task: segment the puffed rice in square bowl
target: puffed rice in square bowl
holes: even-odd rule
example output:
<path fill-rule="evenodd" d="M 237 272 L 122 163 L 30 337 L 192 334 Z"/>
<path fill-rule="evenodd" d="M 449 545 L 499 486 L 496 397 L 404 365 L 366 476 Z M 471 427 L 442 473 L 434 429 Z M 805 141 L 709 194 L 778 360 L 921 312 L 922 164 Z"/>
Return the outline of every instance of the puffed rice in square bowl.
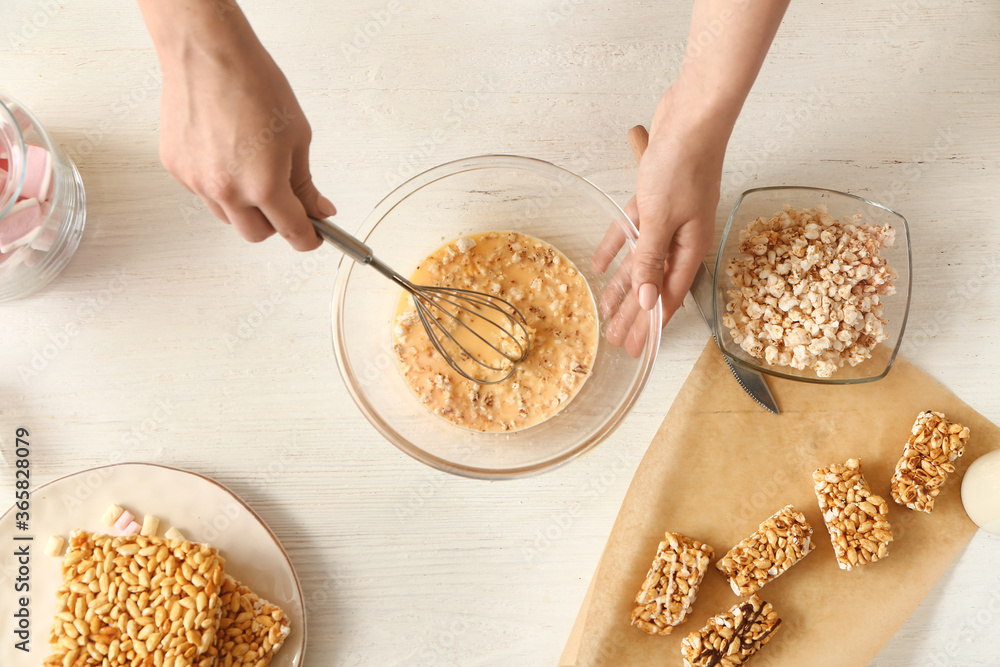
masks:
<path fill-rule="evenodd" d="M 816 383 L 849 384 L 880 380 L 890 369 L 901 344 L 909 308 L 912 264 L 908 223 L 902 215 L 884 206 L 852 194 L 817 187 L 785 186 L 748 189 L 739 196 L 728 219 L 718 251 L 714 274 L 715 315 L 714 328 L 722 352 L 732 361 L 774 376 Z"/>

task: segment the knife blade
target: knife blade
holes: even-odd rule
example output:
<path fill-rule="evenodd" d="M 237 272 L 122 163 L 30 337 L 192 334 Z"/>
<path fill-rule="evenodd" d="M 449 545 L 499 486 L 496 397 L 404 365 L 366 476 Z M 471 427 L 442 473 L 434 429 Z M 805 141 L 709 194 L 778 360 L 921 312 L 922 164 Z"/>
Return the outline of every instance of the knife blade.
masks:
<path fill-rule="evenodd" d="M 761 372 L 732 362 L 724 353 L 724 359 L 734 377 L 747 394 L 760 405 L 774 414 L 781 414 L 777 404 Z M 718 340 L 715 333 L 714 320 L 715 315 L 714 288 L 712 276 L 707 266 L 702 261 L 690 291 L 704 320 L 708 325 L 718 347 Z M 648 145 L 649 136 L 644 126 L 638 125 L 629 130 L 628 137 L 637 162 L 639 162 Z"/>
<path fill-rule="evenodd" d="M 747 394 L 767 410 L 775 414 L 781 413 L 762 373 L 754 369 L 748 368 L 733 362 L 729 357 L 723 354 L 723 358 L 737 381 Z M 713 277 L 703 261 L 698 269 L 690 291 L 700 313 L 712 332 L 713 338 L 718 343 L 714 329 L 715 307 Z"/>

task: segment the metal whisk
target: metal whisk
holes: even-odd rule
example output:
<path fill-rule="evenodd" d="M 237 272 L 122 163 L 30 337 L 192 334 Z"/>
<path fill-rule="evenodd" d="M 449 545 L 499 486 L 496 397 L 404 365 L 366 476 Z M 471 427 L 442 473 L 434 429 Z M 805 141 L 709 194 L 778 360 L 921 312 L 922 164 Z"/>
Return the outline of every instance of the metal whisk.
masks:
<path fill-rule="evenodd" d="M 410 294 L 418 316 L 433 346 L 454 370 L 464 377 L 478 384 L 495 384 L 510 378 L 518 364 L 527 357 L 530 347 L 527 324 L 522 314 L 506 300 L 486 293 L 456 288 L 415 285 L 376 258 L 369 247 L 330 221 L 310 218 L 318 234 L 360 264 L 369 265 L 397 284 Z M 454 334 L 459 330 L 465 331 L 492 351 L 488 359 L 473 353 Z"/>

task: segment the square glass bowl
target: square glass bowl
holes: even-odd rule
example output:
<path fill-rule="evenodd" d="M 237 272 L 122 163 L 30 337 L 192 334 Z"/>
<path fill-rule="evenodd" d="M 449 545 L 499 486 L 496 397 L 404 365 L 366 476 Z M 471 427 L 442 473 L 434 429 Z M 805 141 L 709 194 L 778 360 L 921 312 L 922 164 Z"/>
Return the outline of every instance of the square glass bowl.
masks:
<path fill-rule="evenodd" d="M 891 209 L 858 196 L 822 188 L 797 186 L 755 188 L 745 191 L 737 200 L 726 224 L 716 260 L 714 275 L 714 331 L 723 354 L 732 361 L 774 376 L 801 381 L 830 384 L 852 384 L 879 380 L 888 373 L 899 349 L 907 320 L 910 298 L 912 260 L 908 224 L 904 217 Z M 825 206 L 830 216 L 838 220 L 857 215 L 861 215 L 861 222 L 873 225 L 891 225 L 896 231 L 894 245 L 881 248 L 881 254 L 898 275 L 894 283 L 896 290 L 894 294 L 882 297 L 884 330 L 889 336 L 874 349 L 870 358 L 856 366 L 844 365 L 836 370 L 831 377 L 819 377 L 814 370 L 773 365 L 752 356 L 735 341 L 723 320 L 729 298 L 727 291 L 733 287 L 727 272 L 730 260 L 744 256 L 739 250 L 739 233 L 758 217 L 770 218 L 788 205 L 801 210 Z"/>
<path fill-rule="evenodd" d="M 401 288 L 376 271 L 345 256 L 339 266 L 333 296 L 332 328 L 334 351 L 341 374 L 354 402 L 376 430 L 401 451 L 430 466 L 453 474 L 480 479 L 511 479 L 540 473 L 567 463 L 604 441 L 628 415 L 649 377 L 660 340 L 661 307 L 639 313 L 647 337 L 637 359 L 609 343 L 604 334 L 608 321 L 598 308 L 600 335 L 591 374 L 576 396 L 556 415 L 528 429 L 505 433 L 484 433 L 463 429 L 431 413 L 407 387 L 392 351 L 393 319 Z M 463 159 L 437 166 L 408 180 L 377 205 L 356 234 L 381 261 L 407 277 L 433 251 L 458 236 L 496 230 L 516 231 L 549 242 L 571 260 L 598 302 L 627 253 L 621 251 L 604 274 L 598 274 L 592 267 L 593 254 L 612 224 L 617 224 L 627 241 L 626 251 L 633 247 L 638 233 L 620 207 L 606 194 L 584 178 L 547 162 L 519 156 L 491 155 Z"/>

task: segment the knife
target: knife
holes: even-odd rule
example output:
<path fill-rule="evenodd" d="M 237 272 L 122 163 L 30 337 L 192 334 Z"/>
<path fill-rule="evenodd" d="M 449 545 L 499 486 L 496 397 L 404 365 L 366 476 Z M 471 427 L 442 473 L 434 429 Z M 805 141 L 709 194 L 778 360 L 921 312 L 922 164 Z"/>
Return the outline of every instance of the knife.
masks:
<path fill-rule="evenodd" d="M 735 363 L 723 353 L 724 359 L 736 380 L 746 393 L 765 409 L 775 414 L 781 414 L 777 404 L 761 372 Z M 718 342 L 714 329 L 715 310 L 713 276 L 703 261 L 698 269 L 691 289 L 691 293 L 703 319 L 709 326 L 717 346 Z M 643 126 L 639 125 L 629 130 L 628 134 L 631 145 L 638 163 L 648 145 L 649 134 Z"/>
<path fill-rule="evenodd" d="M 774 414 L 781 414 L 777 404 L 761 372 L 735 363 L 723 353 L 723 358 L 737 381 L 747 394 L 763 407 Z M 713 338 L 718 346 L 718 342 L 714 332 L 714 291 L 713 278 L 706 264 L 701 262 L 690 290 L 701 316 L 713 331 Z"/>

